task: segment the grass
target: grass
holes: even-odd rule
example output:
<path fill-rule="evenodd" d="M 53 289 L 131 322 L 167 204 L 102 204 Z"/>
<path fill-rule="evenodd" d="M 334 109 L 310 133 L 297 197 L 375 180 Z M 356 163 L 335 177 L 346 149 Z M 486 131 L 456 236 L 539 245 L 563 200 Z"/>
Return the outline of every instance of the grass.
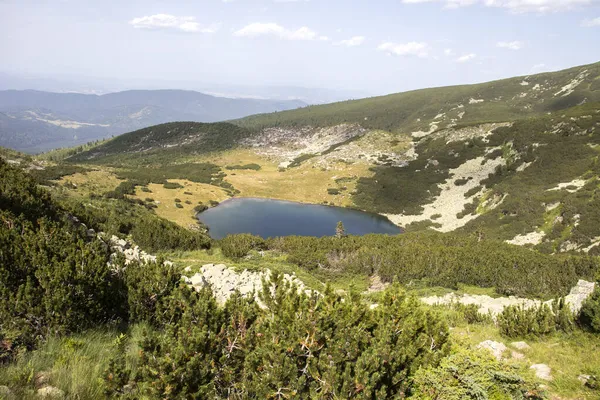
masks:
<path fill-rule="evenodd" d="M 368 288 L 370 280 L 366 276 L 333 271 L 322 270 L 310 272 L 293 264 L 287 262 L 284 256 L 271 252 L 267 252 L 262 256 L 255 252 L 251 253 L 251 257 L 243 260 L 231 260 L 224 256 L 219 248 L 208 250 L 203 250 L 184 252 L 172 252 L 160 253 L 183 268 L 190 266 L 191 272 L 186 274 L 190 276 L 199 271 L 204 264 L 224 264 L 239 272 L 245 269 L 253 271 L 260 271 L 267 268 L 280 273 L 296 275 L 306 285 L 311 288 L 322 291 L 327 283 L 335 290 L 342 290 L 347 291 L 353 288 L 362 292 Z"/>
<path fill-rule="evenodd" d="M 16 361 L 7 365 L 0 365 L 0 385 L 7 385 L 18 399 L 38 399 L 37 390 L 42 387 L 47 385 L 55 387 L 63 391 L 68 399 L 105 399 L 102 382 L 102 376 L 107 367 L 114 350 L 114 341 L 121 331 L 116 329 L 110 329 L 90 330 L 82 333 L 63 337 L 51 337 L 34 351 L 21 354 Z M 144 332 L 151 329 L 147 324 L 137 324 L 129 327 L 126 333 L 129 340 L 126 359 L 128 368 L 135 372 L 138 363 L 139 351 L 137 344 L 143 336 Z"/>
<path fill-rule="evenodd" d="M 96 194 L 102 194 L 115 189 L 123 180 L 118 178 L 115 174 L 105 169 L 100 170 L 96 170 L 64 176 L 56 182 L 61 185 L 69 187 L 72 195 L 79 197 L 83 197 L 88 196 L 93 193 Z"/>
<path fill-rule="evenodd" d="M 173 189 L 164 187 L 164 185 L 151 183 L 147 187 L 152 193 L 152 198 L 157 207 L 154 210 L 157 215 L 176 223 L 186 228 L 195 223 L 195 214 L 194 207 L 199 201 L 207 204 L 210 200 L 217 201 L 223 201 L 229 197 L 223 188 L 203 183 L 198 183 L 185 180 L 170 180 L 169 182 L 175 184 Z M 129 197 L 144 200 L 148 197 L 146 192 L 142 191 L 140 187 L 137 187 L 135 195 Z M 177 202 L 181 207 L 175 205 L 176 198 L 183 198 L 186 196 L 193 198 L 194 202 L 190 204 L 183 202 Z"/>
<path fill-rule="evenodd" d="M 505 343 L 511 349 L 510 342 L 525 340 L 532 348 L 528 350 L 514 350 L 523 353 L 526 358 L 522 361 L 514 361 L 529 367 L 530 365 L 542 363 L 550 366 L 553 380 L 548 382 L 543 382 L 548 388 L 552 395 L 565 399 L 591 399 L 598 398 L 598 392 L 594 392 L 587 388 L 577 379 L 580 374 L 589 374 L 599 369 L 600 363 L 600 336 L 578 330 L 569 334 L 557 333 L 537 339 L 528 338 L 514 339 L 507 339 L 501 336 L 494 325 L 485 325 L 471 324 L 466 326 L 456 327 L 452 331 L 452 336 L 458 341 L 474 346 L 487 339 Z"/>

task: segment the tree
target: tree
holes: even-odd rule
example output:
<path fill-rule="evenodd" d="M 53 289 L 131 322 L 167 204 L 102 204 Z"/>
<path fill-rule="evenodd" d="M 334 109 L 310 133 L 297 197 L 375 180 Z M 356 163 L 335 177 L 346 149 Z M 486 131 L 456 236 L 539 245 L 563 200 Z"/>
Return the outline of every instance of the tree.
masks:
<path fill-rule="evenodd" d="M 345 237 L 346 235 L 345 227 L 344 226 L 341 220 L 337 223 L 336 230 L 336 237 L 338 238 Z"/>

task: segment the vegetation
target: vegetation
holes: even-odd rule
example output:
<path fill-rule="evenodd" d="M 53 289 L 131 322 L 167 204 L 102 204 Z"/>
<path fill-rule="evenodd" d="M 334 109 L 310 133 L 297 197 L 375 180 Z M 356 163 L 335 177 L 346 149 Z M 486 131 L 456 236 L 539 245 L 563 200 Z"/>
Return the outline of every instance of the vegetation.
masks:
<path fill-rule="evenodd" d="M 219 241 L 220 248 L 225 256 L 234 259 L 238 259 L 246 256 L 252 250 L 260 250 L 266 248 L 264 239 L 250 234 L 239 234 L 235 235 L 228 235 Z"/>
<path fill-rule="evenodd" d="M 596 257 L 572 256 L 549 256 L 511 245 L 488 240 L 480 241 L 473 236 L 432 233 L 407 233 L 395 236 L 372 235 L 343 237 L 341 241 L 334 237 L 301 237 L 291 236 L 267 240 L 268 248 L 286 254 L 288 261 L 308 270 L 318 270 L 343 271 L 368 275 L 378 274 L 384 281 L 391 282 L 395 280 L 407 285 L 416 280 L 423 281 L 432 286 L 441 286 L 455 289 L 461 284 L 495 288 L 498 293 L 517 296 L 549 298 L 566 295 L 579 278 L 591 279 L 599 268 L 600 262 Z"/>
<path fill-rule="evenodd" d="M 512 121 L 548 112 L 552 112 L 575 106 L 585 98 L 590 102 L 600 101 L 600 92 L 594 80 L 600 73 L 600 63 L 554 72 L 527 76 L 528 84 L 553 85 L 563 86 L 585 70 L 590 73 L 584 84 L 577 88 L 577 92 L 566 98 L 554 97 L 552 93 L 547 93 L 534 99 L 530 98 L 519 98 L 524 89 L 520 84 L 525 78 L 518 77 L 480 84 L 444 87 L 418 90 L 358 100 L 353 100 L 323 105 L 311 106 L 298 109 L 268 114 L 253 115 L 233 122 L 249 129 L 259 129 L 276 126 L 296 127 L 301 126 L 331 126 L 346 123 L 356 123 L 368 129 L 379 129 L 392 132 L 428 130 L 420 120 L 433 121 L 440 110 L 449 105 L 455 107 L 461 104 L 468 104 L 470 98 L 486 100 L 477 104 L 470 104 L 471 108 L 470 112 L 465 114 L 461 122 L 466 124 L 475 122 Z M 503 101 L 493 101 L 499 98 Z"/>
<path fill-rule="evenodd" d="M 254 163 L 250 163 L 251 164 L 225 166 L 227 167 L 224 167 L 229 170 L 252 170 L 259 171 L 262 167 L 258 164 Z"/>
<path fill-rule="evenodd" d="M 415 397 L 425 400 L 432 400 L 436 399 L 453 400 L 487 398 L 492 393 L 496 398 L 517 399 L 546 399 L 545 393 L 534 385 L 523 378 L 523 371 L 516 367 L 501 363 L 490 355 L 481 351 L 470 351 L 463 348 L 459 348 L 443 360 L 438 367 L 422 369 L 417 374 L 415 378 Z"/>
<path fill-rule="evenodd" d="M 525 308 L 522 306 L 507 306 L 498 316 L 497 322 L 502 335 L 510 338 L 514 338 L 546 335 L 558 331 L 569 332 L 574 329 L 573 315 L 568 305 L 565 304 L 562 298 L 553 302 L 551 307 L 546 304 L 542 304 L 536 307 Z"/>
<path fill-rule="evenodd" d="M 583 303 L 582 308 L 579 315 L 579 323 L 584 327 L 596 333 L 600 333 L 600 280 L 597 280 L 595 289 L 591 296 Z"/>

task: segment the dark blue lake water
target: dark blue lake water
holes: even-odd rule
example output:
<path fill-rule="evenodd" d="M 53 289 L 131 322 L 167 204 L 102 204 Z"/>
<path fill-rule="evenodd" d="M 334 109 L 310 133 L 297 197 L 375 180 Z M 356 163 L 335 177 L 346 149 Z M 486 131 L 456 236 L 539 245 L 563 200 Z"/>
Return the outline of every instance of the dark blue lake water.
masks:
<path fill-rule="evenodd" d="M 393 224 L 386 218 L 379 215 L 346 208 L 306 204 L 268 199 L 248 198 L 237 198 L 225 201 L 216 207 L 207 210 L 198 215 L 198 219 L 209 227 L 209 233 L 212 238 L 217 239 L 224 238 L 227 234 L 242 233 L 249 233 L 266 238 L 270 237 L 296 235 L 321 237 L 335 234 L 337 222 L 342 221 L 348 234 L 357 235 L 362 235 L 370 233 L 391 234 L 397 234 L 402 232 L 400 228 Z"/>

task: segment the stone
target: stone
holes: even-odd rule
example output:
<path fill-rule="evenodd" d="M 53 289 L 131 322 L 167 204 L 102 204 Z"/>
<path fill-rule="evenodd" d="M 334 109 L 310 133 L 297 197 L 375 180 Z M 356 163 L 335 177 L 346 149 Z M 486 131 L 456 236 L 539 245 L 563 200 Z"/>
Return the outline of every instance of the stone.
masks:
<path fill-rule="evenodd" d="M 184 272 L 191 272 L 192 269 L 191 266 L 188 266 L 184 268 Z"/>
<path fill-rule="evenodd" d="M 582 374 L 578 376 L 578 380 L 584 385 L 589 381 L 591 377 L 590 375 Z"/>
<path fill-rule="evenodd" d="M 490 340 L 485 340 L 477 345 L 477 348 L 481 349 L 485 349 L 491 352 L 494 357 L 498 360 L 501 360 L 503 353 L 508 349 L 504 343 Z"/>
<path fill-rule="evenodd" d="M 516 351 L 511 351 L 511 358 L 514 359 L 519 360 L 523 360 L 525 358 L 524 354 Z"/>
<path fill-rule="evenodd" d="M 65 394 L 62 390 L 52 386 L 47 386 L 42 388 L 38 389 L 37 393 L 38 397 L 40 397 L 46 399 L 60 399 L 64 398 Z"/>
<path fill-rule="evenodd" d="M 551 371 L 551 369 L 548 365 L 544 364 L 535 364 L 531 366 L 530 365 L 530 369 L 533 369 L 537 378 L 548 381 L 552 380 Z"/>
<path fill-rule="evenodd" d="M 40 372 L 35 375 L 34 380 L 36 388 L 40 388 L 44 387 L 48 385 L 50 380 L 50 374 L 46 372 Z"/>
<path fill-rule="evenodd" d="M 0 388 L 0 399 L 7 400 L 11 400 L 16 399 L 16 397 L 13 392 L 12 392 L 8 386 L 1 385 Z"/>
<path fill-rule="evenodd" d="M 520 350 L 527 350 L 531 348 L 527 343 L 523 341 L 518 341 L 520 342 L 512 342 L 511 345 L 512 346 Z"/>

